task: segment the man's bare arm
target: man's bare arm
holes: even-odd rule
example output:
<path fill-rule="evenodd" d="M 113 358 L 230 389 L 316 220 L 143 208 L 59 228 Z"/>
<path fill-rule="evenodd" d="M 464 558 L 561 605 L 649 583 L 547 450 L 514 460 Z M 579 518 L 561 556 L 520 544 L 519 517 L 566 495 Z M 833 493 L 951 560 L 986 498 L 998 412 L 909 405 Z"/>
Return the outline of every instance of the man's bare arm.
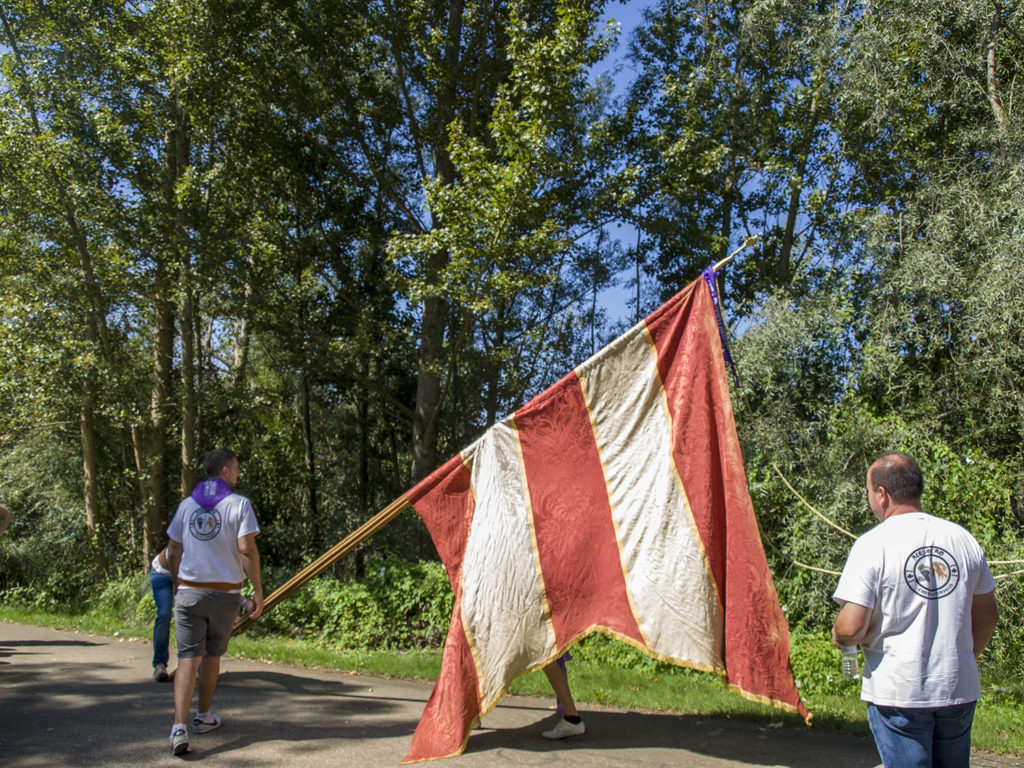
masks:
<path fill-rule="evenodd" d="M 864 639 L 868 630 L 872 611 L 867 607 L 851 602 L 845 602 L 842 607 L 835 621 L 832 632 L 834 644 L 838 646 L 849 646 L 860 645 Z"/>
<path fill-rule="evenodd" d="M 181 542 L 177 542 L 172 539 L 168 543 L 166 550 L 166 558 L 168 570 L 170 571 L 175 588 L 178 584 L 178 576 L 183 549 Z"/>
<path fill-rule="evenodd" d="M 971 613 L 974 654 L 976 658 L 980 656 L 989 643 L 994 633 L 999 617 L 994 591 L 987 593 L 974 595 L 972 604 Z"/>
<path fill-rule="evenodd" d="M 255 542 L 255 533 L 237 538 L 237 544 L 242 561 L 243 568 L 254 589 L 253 608 L 249 613 L 250 618 L 258 619 L 263 611 L 263 591 L 261 581 L 261 573 L 259 552 Z"/>

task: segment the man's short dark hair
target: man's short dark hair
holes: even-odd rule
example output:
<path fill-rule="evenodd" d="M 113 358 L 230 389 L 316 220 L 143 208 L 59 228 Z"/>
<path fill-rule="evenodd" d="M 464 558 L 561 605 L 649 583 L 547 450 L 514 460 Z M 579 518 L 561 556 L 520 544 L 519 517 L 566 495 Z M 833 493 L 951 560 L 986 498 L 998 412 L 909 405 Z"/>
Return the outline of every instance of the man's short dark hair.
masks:
<path fill-rule="evenodd" d="M 887 452 L 877 458 L 869 471 L 870 483 L 873 489 L 884 487 L 893 501 L 900 503 L 918 501 L 923 493 L 923 475 L 917 462 L 909 455 L 899 452 Z"/>
<path fill-rule="evenodd" d="M 219 477 L 223 468 L 229 465 L 234 460 L 238 458 L 233 451 L 226 449 L 214 449 L 207 453 L 204 458 L 204 469 L 208 478 L 212 478 Z"/>

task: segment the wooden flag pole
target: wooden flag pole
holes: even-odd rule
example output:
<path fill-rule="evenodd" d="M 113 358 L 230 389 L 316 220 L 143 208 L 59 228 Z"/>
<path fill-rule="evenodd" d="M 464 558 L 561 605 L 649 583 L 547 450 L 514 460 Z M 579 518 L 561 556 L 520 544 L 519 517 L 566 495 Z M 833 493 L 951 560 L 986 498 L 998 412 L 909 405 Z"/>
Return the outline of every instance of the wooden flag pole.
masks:
<path fill-rule="evenodd" d="M 383 510 L 369 520 L 300 572 L 287 581 L 264 600 L 263 614 L 296 592 L 309 581 L 325 571 L 365 540 L 377 532 L 411 505 L 404 495 L 391 503 Z M 253 624 L 254 620 L 244 615 L 233 625 L 232 634 L 239 634 Z"/>

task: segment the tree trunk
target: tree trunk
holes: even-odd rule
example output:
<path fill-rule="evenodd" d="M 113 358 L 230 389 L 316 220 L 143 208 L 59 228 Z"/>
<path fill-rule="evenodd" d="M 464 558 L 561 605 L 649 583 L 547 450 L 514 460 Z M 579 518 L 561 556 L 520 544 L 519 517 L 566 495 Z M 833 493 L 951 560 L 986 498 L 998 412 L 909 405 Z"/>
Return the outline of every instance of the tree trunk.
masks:
<path fill-rule="evenodd" d="M 736 181 L 734 175 L 734 166 L 730 163 L 725 181 L 720 218 L 720 227 L 721 243 L 716 261 L 722 261 L 729 255 L 732 226 L 732 218 L 734 205 Z M 727 288 L 723 280 L 719 291 L 720 299 L 724 304 Z"/>
<path fill-rule="evenodd" d="M 358 389 L 357 400 L 358 450 L 357 457 L 357 499 L 359 520 L 368 520 L 375 511 L 371 507 L 370 462 L 371 427 L 370 418 L 370 389 L 364 384 Z M 365 574 L 366 557 L 364 549 L 357 549 L 354 553 L 352 576 L 360 580 Z M 365 381 L 370 381 L 373 374 L 370 357 L 364 350 L 360 356 L 360 372 Z"/>
<path fill-rule="evenodd" d="M 231 375 L 232 387 L 238 392 L 242 391 L 246 385 L 246 381 L 250 341 L 250 329 L 247 317 L 253 291 L 254 255 L 250 253 L 247 260 L 248 266 L 247 274 L 244 283 L 244 298 L 240 316 L 236 322 L 234 338 L 234 350 Z"/>
<path fill-rule="evenodd" d="M 155 312 L 154 335 L 154 361 L 151 385 L 150 419 L 146 452 L 147 466 L 147 502 L 145 524 L 145 537 L 150 549 L 155 553 L 162 543 L 162 534 L 166 523 L 164 509 L 167 504 L 167 419 L 172 372 L 174 329 L 174 317 L 173 306 L 167 295 L 168 282 L 163 258 L 158 256 L 154 286 Z"/>
<path fill-rule="evenodd" d="M 204 409 L 206 386 L 206 361 L 209 355 L 208 350 L 204 349 L 203 336 L 203 326 L 201 310 L 201 304 L 197 304 L 193 295 L 193 322 L 191 331 L 193 339 L 195 396 L 196 407 L 195 440 L 198 454 L 197 461 L 201 461 L 202 450 L 205 440 L 204 417 Z"/>
<path fill-rule="evenodd" d="M 95 388 L 88 374 L 82 381 L 82 398 L 80 404 L 80 428 L 83 465 L 83 483 L 87 533 L 93 564 L 94 574 L 97 580 L 101 580 L 105 574 L 108 566 L 102 540 L 101 531 L 95 431 Z"/>
<path fill-rule="evenodd" d="M 177 202 L 177 184 L 184 172 L 183 162 L 187 157 L 186 116 L 173 98 L 168 108 L 174 125 L 164 136 L 164 193 L 167 248 L 154 254 L 155 266 L 153 282 L 154 324 L 153 362 L 149 424 L 146 449 L 147 491 L 145 525 L 145 537 L 151 550 L 157 551 L 161 544 L 166 515 L 164 510 L 167 505 L 167 434 L 173 364 L 175 312 L 170 293 L 172 282 L 169 267 L 177 261 L 178 248 L 184 250 L 180 207 Z"/>
<path fill-rule="evenodd" d="M 188 221 L 186 212 L 175 200 L 176 241 L 181 243 L 180 264 L 180 279 L 178 295 L 180 324 L 181 354 L 181 496 L 187 496 L 198 480 L 197 461 L 197 401 L 195 375 L 195 320 L 191 249 L 187 235 Z M 190 164 L 190 131 L 185 113 L 175 103 L 174 110 L 177 126 L 173 136 L 174 163 L 173 174 L 175 185 Z"/>
<path fill-rule="evenodd" d="M 147 567 L 156 553 L 148 536 L 149 524 L 148 514 L 149 510 L 149 486 L 146 453 L 147 448 L 145 436 L 145 426 L 138 424 L 131 424 L 130 429 L 137 480 L 143 514 L 142 525 L 142 567 Z"/>
<path fill-rule="evenodd" d="M 817 117 L 818 104 L 817 93 L 812 98 L 804 143 L 800 149 L 800 153 L 795 171 L 795 179 L 791 186 L 791 193 L 781 248 L 777 267 L 778 279 L 782 284 L 786 284 L 790 281 L 792 265 L 792 252 L 795 236 L 795 227 L 799 212 L 800 199 L 807 162 L 813 140 Z"/>
<path fill-rule="evenodd" d="M 182 262 L 180 322 L 181 357 L 182 413 L 181 438 L 181 493 L 183 497 L 189 494 L 198 480 L 197 462 L 197 436 L 198 426 L 197 399 L 195 375 L 195 361 L 194 308 L 190 260 L 187 256 Z"/>
<path fill-rule="evenodd" d="M 314 527 L 312 532 L 314 541 L 319 543 L 320 533 L 320 517 L 318 501 L 315 448 L 312 426 L 310 385 L 308 371 L 308 364 L 303 359 L 301 374 L 300 402 L 303 433 L 304 457 L 307 491 L 309 499 L 311 517 L 314 522 Z"/>
<path fill-rule="evenodd" d="M 990 26 L 990 39 L 987 47 L 986 64 L 986 92 L 996 125 L 1002 127 L 1005 123 L 1005 114 L 1000 101 L 997 88 L 997 47 L 999 32 L 1002 22 L 1001 10 L 997 4 Z"/>
<path fill-rule="evenodd" d="M 417 358 L 417 385 L 413 424 L 413 448 L 412 479 L 414 483 L 424 478 L 438 466 L 438 432 L 436 420 L 442 396 L 441 378 L 442 356 L 447 312 L 446 301 L 440 296 L 430 296 L 424 302 L 420 341 Z M 443 187 L 455 183 L 455 169 L 448 150 L 447 128 L 454 114 L 461 39 L 463 6 L 462 0 L 455 0 L 449 4 L 448 32 L 444 57 L 448 81 L 439 95 L 439 117 L 436 127 L 434 154 L 436 158 L 436 180 Z M 439 274 L 449 262 L 448 250 L 440 250 L 429 257 L 426 274 L 428 284 L 435 285 Z M 439 217 L 435 217 L 434 227 L 445 226 Z"/>
<path fill-rule="evenodd" d="M 505 341 L 505 325 L 506 315 L 504 301 L 498 305 L 495 315 L 495 338 L 492 346 L 488 368 L 488 376 L 486 402 L 486 424 L 489 426 L 494 424 L 497 418 L 500 399 L 500 387 L 502 366 L 501 361 L 501 356 Z"/>
<path fill-rule="evenodd" d="M 370 505 L 370 427 L 369 409 L 370 393 L 366 385 L 359 388 L 357 409 L 358 417 L 359 443 L 357 461 L 358 501 L 361 518 L 368 518 L 371 512 Z M 364 352 L 361 356 L 361 372 L 368 381 L 372 375 L 370 365 L 369 356 Z"/>
<path fill-rule="evenodd" d="M 417 376 L 416 399 L 413 420 L 413 446 L 412 479 L 414 483 L 428 476 L 438 465 L 438 433 L 436 420 L 441 394 L 441 376 L 437 369 L 441 362 L 445 324 L 445 302 L 439 297 L 429 297 L 424 303 L 420 344 L 417 357 Z M 434 257 L 433 263 L 441 262 L 442 258 Z"/>

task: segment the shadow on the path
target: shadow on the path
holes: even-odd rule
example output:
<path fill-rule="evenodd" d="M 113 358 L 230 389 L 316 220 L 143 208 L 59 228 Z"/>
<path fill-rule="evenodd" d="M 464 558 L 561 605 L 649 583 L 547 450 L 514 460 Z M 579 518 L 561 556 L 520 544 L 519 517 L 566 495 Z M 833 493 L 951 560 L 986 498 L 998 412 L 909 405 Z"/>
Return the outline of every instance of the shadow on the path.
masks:
<path fill-rule="evenodd" d="M 681 764 L 684 752 L 751 765 L 786 766 L 793 768 L 820 768 L 831 765 L 841 765 L 845 768 L 873 768 L 880 762 L 872 740 L 868 737 L 810 728 L 713 717 L 627 712 L 584 711 L 587 735 L 559 741 L 549 741 L 540 737 L 540 732 L 552 727 L 557 721 L 551 716 L 521 729 L 489 729 L 485 726 L 470 737 L 465 754 L 492 752 L 555 753 L 565 750 L 625 750 L 634 755 L 637 765 L 660 765 L 664 762 L 645 757 L 644 750 L 662 749 L 677 753 L 667 764 Z"/>
<path fill-rule="evenodd" d="M 34 640 L 4 640 L 0 642 L 0 650 L 9 650 L 8 646 L 12 648 L 29 647 L 57 647 L 80 646 L 93 646 L 106 645 L 109 643 L 80 640 L 71 641 L 71 640 L 52 641 Z"/>
<path fill-rule="evenodd" d="M 0 764 L 30 758 L 33 765 L 137 765 L 140 748 L 158 755 L 169 755 L 167 739 L 173 717 L 173 686 L 153 683 L 143 667 L 137 681 L 112 681 L 109 669 L 83 661 L 60 661 L 59 671 L 36 662 L 7 664 L 0 674 L 0 701 L 4 716 L 0 731 Z M 349 684 L 339 680 L 324 680 L 273 671 L 229 671 L 221 675 L 213 708 L 224 716 L 224 729 L 193 738 L 197 752 L 188 759 L 200 759 L 264 741 L 308 742 L 348 735 L 366 739 L 409 736 L 417 722 L 408 718 L 395 719 L 394 713 L 402 704 L 385 699 L 348 696 Z M 34 652 L 22 650 L 15 655 L 34 658 Z"/>

